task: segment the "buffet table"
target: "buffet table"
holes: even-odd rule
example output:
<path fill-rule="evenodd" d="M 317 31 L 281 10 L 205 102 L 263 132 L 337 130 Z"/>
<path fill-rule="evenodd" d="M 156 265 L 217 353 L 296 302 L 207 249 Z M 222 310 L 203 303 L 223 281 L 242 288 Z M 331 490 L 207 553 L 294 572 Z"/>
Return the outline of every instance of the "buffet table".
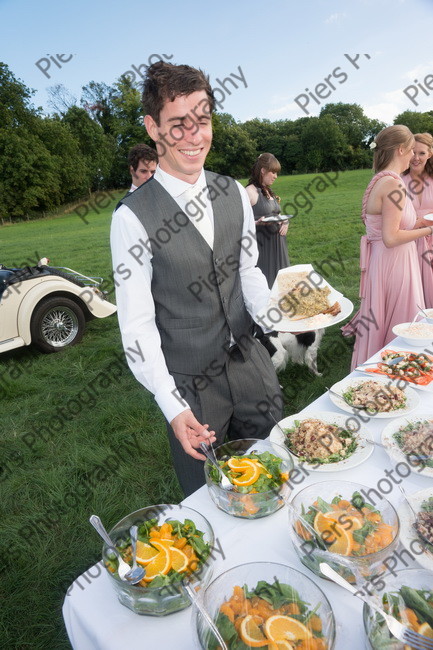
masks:
<path fill-rule="evenodd" d="M 147 650 L 174 648 L 178 650 L 192 650 L 197 647 L 194 632 L 195 616 L 192 608 L 161 618 L 137 615 L 119 603 L 101 561 L 80 576 L 68 589 L 63 606 L 63 616 L 73 650 L 121 650 L 131 647 Z M 335 650 L 347 650 L 349 638 L 351 650 L 360 650 L 366 648 L 362 617 L 362 602 L 335 584 L 316 576 L 299 561 L 288 535 L 288 512 L 286 506 L 273 515 L 257 520 L 245 520 L 229 516 L 215 507 L 205 485 L 181 503 L 205 515 L 213 527 L 216 540 L 214 577 L 239 564 L 256 561 L 276 562 L 292 566 L 311 578 L 326 594 L 334 611 L 337 627 Z M 311 472 L 292 490 L 294 494 L 308 485 L 321 481 L 336 480 L 356 481 L 372 488 L 384 477 L 384 469 L 392 469 L 393 464 L 384 448 L 375 446 L 373 453 L 366 462 L 350 470 L 326 473 Z M 414 471 L 404 481 L 405 490 L 409 495 L 421 489 L 433 488 L 433 480 Z M 301 412 L 313 415 L 320 411 L 332 411 L 342 414 L 325 393 Z M 374 440 L 379 442 L 381 431 L 390 420 L 372 418 L 365 424 Z M 417 390 L 421 400 L 419 409 L 433 411 L 433 392 Z M 396 508 L 403 502 L 403 496 L 395 485 L 393 491 L 385 496 Z M 409 350 L 407 346 L 399 337 L 386 347 L 398 350 Z M 407 553 L 395 570 L 419 565 L 408 560 Z M 366 378 L 366 374 L 355 371 L 349 376 Z M 413 352 L 420 352 L 423 348 L 413 348 Z M 369 375 L 373 379 L 381 375 Z"/>

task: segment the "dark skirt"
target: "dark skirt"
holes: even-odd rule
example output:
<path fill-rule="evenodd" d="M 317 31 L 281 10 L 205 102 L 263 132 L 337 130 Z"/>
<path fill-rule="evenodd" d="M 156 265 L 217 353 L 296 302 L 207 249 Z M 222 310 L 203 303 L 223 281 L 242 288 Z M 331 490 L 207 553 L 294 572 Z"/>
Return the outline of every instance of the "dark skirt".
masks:
<path fill-rule="evenodd" d="M 280 235 L 276 224 L 269 225 L 257 226 L 256 231 L 259 256 L 257 265 L 265 275 L 269 286 L 271 289 L 279 270 L 287 267 L 290 265 L 288 253 L 286 237 Z"/>

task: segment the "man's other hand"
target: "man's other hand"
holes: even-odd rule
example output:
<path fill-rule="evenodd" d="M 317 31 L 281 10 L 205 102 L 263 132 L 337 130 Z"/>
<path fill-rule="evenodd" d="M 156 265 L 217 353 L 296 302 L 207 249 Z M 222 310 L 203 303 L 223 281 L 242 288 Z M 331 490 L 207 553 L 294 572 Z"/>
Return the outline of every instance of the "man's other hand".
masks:
<path fill-rule="evenodd" d="M 201 442 L 213 443 L 216 440 L 215 431 L 209 431 L 209 424 L 202 425 L 195 417 L 190 409 L 182 412 L 173 419 L 170 423 L 176 437 L 179 441 L 186 453 L 199 460 L 206 460 L 204 455 L 196 451 Z"/>

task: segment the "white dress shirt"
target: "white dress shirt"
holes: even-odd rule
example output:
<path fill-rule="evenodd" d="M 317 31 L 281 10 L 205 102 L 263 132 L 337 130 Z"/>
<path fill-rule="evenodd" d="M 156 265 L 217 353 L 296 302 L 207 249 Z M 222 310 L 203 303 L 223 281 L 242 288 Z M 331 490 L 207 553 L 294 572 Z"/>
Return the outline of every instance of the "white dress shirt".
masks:
<path fill-rule="evenodd" d="M 127 354 L 128 365 L 138 381 L 153 394 L 166 419 L 170 422 L 180 413 L 190 407 L 176 395 L 177 391 L 173 378 L 169 373 L 161 347 L 161 339 L 155 320 L 155 306 L 151 290 L 152 272 L 152 253 L 145 245 L 148 239 L 146 230 L 132 211 L 125 205 L 121 205 L 113 214 L 110 237 L 119 323 L 124 349 Z M 244 216 L 242 239 L 245 243 L 241 250 L 239 271 L 245 305 L 252 318 L 267 305 L 270 292 L 265 277 L 257 266 L 258 253 L 255 236 L 255 223 L 248 195 L 240 183 L 236 182 L 241 196 Z M 158 165 L 152 182 L 159 182 L 178 204 L 181 209 L 185 209 L 186 197 L 182 195 L 191 185 L 164 172 Z M 198 190 L 207 186 L 203 169 L 195 186 Z M 213 227 L 214 218 L 211 201 L 207 206 L 208 217 Z"/>

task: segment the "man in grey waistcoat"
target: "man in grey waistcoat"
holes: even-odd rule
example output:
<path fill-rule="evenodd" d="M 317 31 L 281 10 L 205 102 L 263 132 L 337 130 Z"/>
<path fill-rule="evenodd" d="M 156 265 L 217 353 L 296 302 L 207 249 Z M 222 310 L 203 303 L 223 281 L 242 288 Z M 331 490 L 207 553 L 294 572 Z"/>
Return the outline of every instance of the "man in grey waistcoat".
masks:
<path fill-rule="evenodd" d="M 244 188 L 231 178 L 204 171 L 203 166 L 211 145 L 214 98 L 208 78 L 202 71 L 188 66 L 157 62 L 148 68 L 143 90 L 144 122 L 149 135 L 155 142 L 160 162 L 153 177 L 124 199 L 113 215 L 111 242 L 120 330 L 129 365 L 135 376 L 154 396 L 165 417 L 175 471 L 185 494 L 189 494 L 204 484 L 203 457 L 199 450 L 200 441 L 222 443 L 227 438 L 265 438 L 274 424 L 271 415 L 280 420 L 282 413 L 282 396 L 273 365 L 266 350 L 252 335 L 253 320 L 270 299 L 266 278 L 256 266 L 258 257 L 252 208 Z"/>

